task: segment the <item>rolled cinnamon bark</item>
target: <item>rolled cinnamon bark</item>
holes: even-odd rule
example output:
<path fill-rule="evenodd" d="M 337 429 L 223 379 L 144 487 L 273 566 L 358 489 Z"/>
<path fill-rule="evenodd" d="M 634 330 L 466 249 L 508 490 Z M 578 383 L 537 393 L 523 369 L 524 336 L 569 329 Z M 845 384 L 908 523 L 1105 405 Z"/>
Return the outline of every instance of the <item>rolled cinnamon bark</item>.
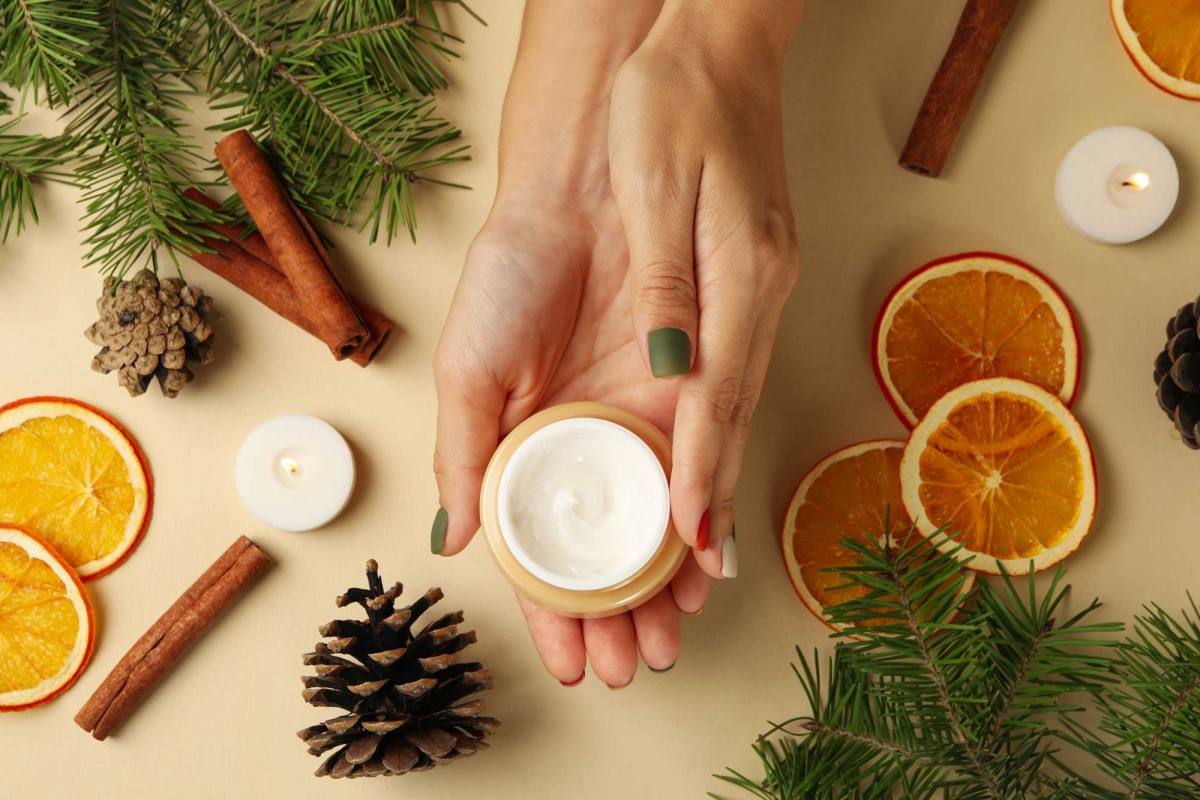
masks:
<path fill-rule="evenodd" d="M 994 50 L 1013 16 L 1020 0 L 967 0 L 952 40 L 930 85 L 899 160 L 901 166 L 919 175 L 937 177 L 942 171 L 972 104 Z"/>
<path fill-rule="evenodd" d="M 338 360 L 352 356 L 366 341 L 369 334 L 348 295 L 337 279 L 323 247 L 314 238 L 306 219 L 297 211 L 254 138 L 246 130 L 238 130 L 222 139 L 215 148 L 217 157 L 261 233 L 276 262 L 291 284 L 305 313 Z"/>
<path fill-rule="evenodd" d="M 210 566 L 131 648 L 97 689 L 75 717 L 76 723 L 98 740 L 103 740 L 120 726 L 197 639 L 209 628 L 225 608 L 232 604 L 272 562 L 248 537 L 242 536 Z"/>
<path fill-rule="evenodd" d="M 204 243 L 219 254 L 196 252 L 188 254 L 196 261 L 260 301 L 286 319 L 316 337 L 321 338 L 315 326 L 307 316 L 297 297 L 262 236 L 258 232 L 247 234 L 247 229 L 242 225 L 216 223 L 207 226 L 225 239 L 207 238 Z M 395 328 L 395 323 L 377 308 L 351 293 L 350 298 L 367 328 L 370 338 L 348 359 L 364 367 L 372 361 Z M 189 198 L 212 209 L 221 208 L 221 204 L 198 190 L 190 189 L 185 193 Z"/>

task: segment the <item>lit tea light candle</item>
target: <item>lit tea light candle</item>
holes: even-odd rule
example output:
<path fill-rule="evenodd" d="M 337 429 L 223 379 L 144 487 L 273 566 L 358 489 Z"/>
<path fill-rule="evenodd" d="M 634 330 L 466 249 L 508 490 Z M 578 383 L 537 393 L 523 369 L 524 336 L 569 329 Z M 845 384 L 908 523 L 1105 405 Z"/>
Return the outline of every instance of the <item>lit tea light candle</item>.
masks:
<path fill-rule="evenodd" d="M 1176 164 L 1169 150 L 1154 136 L 1140 129 L 1126 126 L 1115 126 L 1094 131 L 1083 138 L 1068 152 L 1059 166 L 1055 183 L 1056 200 L 1061 214 L 1070 227 L 1086 237 L 1106 244 L 1124 244 L 1142 239 L 1160 228 L 1171 214 L 1178 196 L 1179 178 Z"/>
<path fill-rule="evenodd" d="M 304 531 L 322 527 L 336 517 L 348 502 L 355 480 L 355 467 L 352 453 L 344 438 L 329 424 L 317 418 L 304 415 L 284 415 L 266 421 L 253 430 L 243 444 L 236 461 L 235 476 L 238 494 L 249 512 L 272 528 L 287 531 Z"/>

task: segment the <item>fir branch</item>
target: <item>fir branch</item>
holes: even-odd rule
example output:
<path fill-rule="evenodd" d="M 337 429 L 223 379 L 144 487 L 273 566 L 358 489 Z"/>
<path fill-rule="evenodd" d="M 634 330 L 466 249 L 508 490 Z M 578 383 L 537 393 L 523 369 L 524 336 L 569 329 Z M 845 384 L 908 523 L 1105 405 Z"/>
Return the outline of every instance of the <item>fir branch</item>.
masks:
<path fill-rule="evenodd" d="M 926 761 L 927 757 L 923 754 L 914 750 L 910 750 L 891 742 L 861 731 L 856 731 L 814 720 L 807 720 L 800 724 L 806 733 L 822 735 L 867 745 L 873 749 L 899 756 L 903 758 L 915 761 Z M 787 732 L 783 727 L 775 726 L 777 730 Z"/>
<path fill-rule="evenodd" d="M 432 94 L 448 85 L 439 63 L 455 54 L 450 44 L 460 40 L 444 30 L 437 6 L 453 4 L 473 12 L 458 0 L 325 0 L 315 3 L 263 0 L 250 3 L 214 0 L 0 0 L 0 79 L 14 82 L 23 94 L 68 106 L 65 140 L 18 139 L 0 132 L 5 162 L 0 165 L 0 234 L 16 231 L 37 217 L 30 189 L 53 157 L 56 170 L 74 172 L 85 192 L 88 262 L 118 276 L 147 262 L 157 270 L 160 257 L 195 248 L 205 224 L 222 216 L 183 197 L 184 189 L 211 185 L 198 177 L 206 163 L 183 124 L 185 95 L 196 94 L 188 79 L 196 65 L 204 65 L 209 94 L 219 108 L 232 109 L 225 128 L 247 127 L 259 134 L 288 191 L 300 207 L 319 218 L 343 223 L 358 220 L 374 242 L 382 230 L 389 241 L 403 225 L 415 239 L 415 185 L 448 184 L 431 174 L 435 169 L 467 158 L 458 129 L 436 116 Z"/>
<path fill-rule="evenodd" d="M 80 86 L 67 126 L 68 133 L 93 144 L 81 153 L 80 176 L 85 185 L 87 259 L 105 274 L 122 278 L 128 271 L 148 264 L 158 271 L 160 252 L 165 251 L 178 269 L 177 250 L 197 247 L 204 232 L 201 225 L 217 216 L 181 194 L 186 188 L 206 185 L 193 177 L 201 163 L 196 146 L 181 136 L 180 114 L 186 111 L 180 97 L 188 88 L 177 79 L 183 68 L 173 49 L 174 38 L 159 7 L 140 0 L 105 0 L 101 14 L 106 36 L 95 52 L 99 65 L 88 73 L 87 83 Z"/>
<path fill-rule="evenodd" d="M 894 557 L 895 550 L 888 541 L 883 549 L 889 568 L 886 577 L 894 584 L 894 592 L 903 609 L 903 620 L 918 650 L 920 661 L 935 689 L 947 721 L 951 737 L 970 763 L 975 773 L 984 784 L 989 795 L 997 800 L 1005 800 L 998 781 L 989 762 L 976 745 L 959 715 L 959 704 L 951 696 L 949 689 L 949 679 L 943 671 L 941 662 L 934 657 L 925 621 L 918 617 L 912 594 L 914 588 L 910 583 L 903 564 Z"/>
<path fill-rule="evenodd" d="M 411 187 L 420 182 L 443 183 L 427 174 L 433 169 L 467 158 L 464 147 L 447 147 L 460 136 L 459 130 L 435 116 L 431 93 L 446 86 L 446 79 L 430 57 L 451 55 L 430 1 L 411 2 L 398 15 L 396 2 L 324 3 L 306 17 L 296 18 L 292 4 L 269 0 L 252 8 L 219 0 L 184 0 L 187 21 L 197 40 L 192 61 L 203 64 L 211 96 L 222 106 L 237 109 L 222 128 L 248 128 L 257 133 L 300 207 L 321 218 L 346 224 L 361 215 L 360 230 L 369 230 L 373 242 L 382 231 L 389 243 L 402 225 L 415 238 L 416 220 Z"/>
<path fill-rule="evenodd" d="M 1021 596 L 1015 583 L 1006 573 L 1002 575 L 1002 591 L 982 591 L 977 598 L 986 617 L 986 631 L 991 642 L 992 666 L 1000 687 L 990 711 L 992 721 L 983 740 L 985 747 L 994 747 L 1030 730 L 1030 722 L 1039 715 L 1048 713 L 1067 714 L 1080 710 L 1078 706 L 1064 702 L 1065 695 L 1095 690 L 1107 681 L 1112 668 L 1112 658 L 1070 650 L 1080 642 L 1079 635 L 1083 631 L 1096 637 L 1119 629 L 1114 625 L 1081 626 L 1082 621 L 1101 606 L 1097 599 L 1059 626 L 1054 619 L 1070 590 L 1062 585 L 1066 571 L 1059 567 L 1039 602 L 1034 573 L 1028 575 L 1026 597 Z M 1086 641 L 1093 646 L 1114 647 L 1119 643 L 1112 639 L 1091 638 Z"/>
<path fill-rule="evenodd" d="M 416 18 L 412 16 L 403 16 L 393 20 L 380 22 L 354 29 L 331 34 L 322 38 L 310 40 L 309 44 L 318 44 L 322 42 L 329 44 L 335 44 L 358 38 L 364 37 L 411 26 L 416 22 Z"/>
<path fill-rule="evenodd" d="M 1100 603 L 1094 601 L 1073 615 L 1062 614 L 1068 588 L 1061 570 L 1041 593 L 1031 576 L 1026 592 L 1006 575 L 998 588 L 981 581 L 964 600 L 965 573 L 954 552 L 938 552 L 920 537 L 907 537 L 909 544 L 895 547 L 891 536 L 873 544 L 847 539 L 842 544 L 855 552 L 859 563 L 837 570 L 855 587 L 854 598 L 827 610 L 832 623 L 858 625 L 850 633 L 857 641 L 843 641 L 834 648 L 829 681 L 824 683 L 801 652 L 797 670 L 811 713 L 769 730 L 778 742 L 760 738 L 753 748 L 763 762 L 764 779 L 755 781 L 736 773 L 716 777 L 768 800 L 792 800 L 794 797 L 1117 799 L 1120 795 L 1074 772 L 1056 757 L 1063 743 L 1072 743 L 1065 731 L 1082 731 L 1073 717 L 1081 708 L 1075 696 L 1108 698 L 1108 714 L 1170 706 L 1146 696 L 1152 690 L 1161 696 L 1164 680 L 1140 661 L 1200 664 L 1200 627 L 1171 626 L 1165 614 L 1137 646 L 1118 658 L 1114 653 L 1131 647 L 1110 637 L 1123 626 L 1110 622 L 1090 622 Z M 1147 744 L 1125 753 L 1109 739 L 1096 738 L 1101 767 L 1119 776 L 1146 757 L 1152 744 L 1154 767 L 1147 772 L 1161 781 L 1168 745 L 1172 762 L 1191 763 L 1190 746 L 1200 760 L 1200 702 L 1189 684 L 1175 685 L 1178 711 L 1156 741 L 1143 719 L 1111 721 L 1106 730 L 1130 745 L 1137 736 Z M 1180 786 L 1193 786 L 1195 771 L 1170 775 L 1176 795 L 1142 795 L 1140 800 L 1185 796 Z"/>
<path fill-rule="evenodd" d="M 1162 719 L 1147 744 L 1144 756 L 1137 762 L 1137 766 L 1133 773 L 1133 778 L 1128 796 L 1130 800 L 1140 800 L 1144 785 L 1159 758 L 1164 739 L 1176 721 L 1185 706 L 1200 686 L 1200 673 L 1192 676 L 1180 687 L 1176 699 L 1165 712 Z"/>
<path fill-rule="evenodd" d="M 399 167 L 394 161 L 388 158 L 370 141 L 346 120 L 336 113 L 292 71 L 278 61 L 269 48 L 254 39 L 247 30 L 238 25 L 229 12 L 225 11 L 215 0 L 203 0 L 204 6 L 214 19 L 247 48 L 250 53 L 265 65 L 277 76 L 292 87 L 306 101 L 331 123 L 337 131 L 355 145 L 364 149 L 373 160 L 390 170 L 399 172 L 409 180 L 415 177 L 412 173 Z"/>
<path fill-rule="evenodd" d="M 1067 724 L 1067 739 L 1094 757 L 1100 769 L 1119 789 L 1104 788 L 1090 781 L 1086 785 L 1092 797 L 1132 800 L 1164 800 L 1186 796 L 1200 796 L 1200 612 L 1194 602 L 1176 618 L 1155 605 L 1136 618 L 1134 635 L 1117 649 L 1114 673 L 1120 683 L 1094 695 L 1102 716 L 1098 727 Z"/>
<path fill-rule="evenodd" d="M 35 135 L 18 135 L 11 132 L 19 122 L 19 117 L 0 124 L 0 244 L 6 243 L 10 235 L 19 235 L 29 222 L 36 223 L 38 218 L 34 192 L 36 184 L 48 180 L 68 182 L 70 177 L 57 168 L 71 149 L 71 142 L 65 138 L 51 138 Z M 0 111 L 7 98 L 0 94 Z"/>
<path fill-rule="evenodd" d="M 66 103 L 72 96 L 74 87 L 83 80 L 84 71 L 95 64 L 90 47 L 100 29 L 96 3 L 78 0 L 58 2 L 35 2 L 31 0 L 0 0 L 0 51 L 5 55 L 0 61 L 0 79 L 21 90 L 22 98 L 29 93 L 37 103 L 43 98 L 52 107 Z"/>

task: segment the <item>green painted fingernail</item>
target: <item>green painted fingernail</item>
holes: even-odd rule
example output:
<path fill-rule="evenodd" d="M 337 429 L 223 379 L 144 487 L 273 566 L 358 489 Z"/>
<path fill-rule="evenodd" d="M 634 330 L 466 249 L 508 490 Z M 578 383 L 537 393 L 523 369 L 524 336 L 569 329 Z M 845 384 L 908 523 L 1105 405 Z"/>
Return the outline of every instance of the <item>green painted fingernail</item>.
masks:
<path fill-rule="evenodd" d="M 448 513 L 445 508 L 439 507 L 434 519 L 431 532 L 431 552 L 434 554 L 440 554 L 445 546 L 448 527 Z"/>
<path fill-rule="evenodd" d="M 650 332 L 648 336 L 648 346 L 651 369 L 654 376 L 660 378 L 687 374 L 690 370 L 690 341 L 686 331 L 672 327 L 664 327 Z"/>
<path fill-rule="evenodd" d="M 661 674 L 670 671 L 675 666 L 674 662 L 668 666 L 664 668 L 659 669 L 659 668 L 650 667 L 647 665 L 651 672 Z"/>

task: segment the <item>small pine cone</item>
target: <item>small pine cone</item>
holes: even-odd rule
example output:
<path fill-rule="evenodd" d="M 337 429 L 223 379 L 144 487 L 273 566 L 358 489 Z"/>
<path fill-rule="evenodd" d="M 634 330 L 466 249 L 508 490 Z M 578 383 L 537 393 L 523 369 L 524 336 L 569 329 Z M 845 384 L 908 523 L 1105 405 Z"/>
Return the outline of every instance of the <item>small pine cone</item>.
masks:
<path fill-rule="evenodd" d="M 462 611 L 443 615 L 418 630 L 413 628 L 420 616 L 443 597 L 440 589 L 431 589 L 409 606 L 397 608 L 395 602 L 403 590 L 399 583 L 385 591 L 374 560 L 367 562 L 368 589 L 352 588 L 336 600 L 340 608 L 356 602 L 366 610 L 367 620 L 335 620 L 319 628 L 324 640 L 302 658 L 305 665 L 313 666 L 316 675 L 303 677 L 305 700 L 314 706 L 341 708 L 347 713 L 297 732 L 313 755 L 329 754 L 315 774 L 319 776 L 370 777 L 426 770 L 487 748 L 487 739 L 500 724 L 496 719 L 482 715 L 482 701 L 471 696 L 491 686 L 490 676 L 481 664 L 461 662 L 456 654 L 477 640 L 473 631 L 459 633 Z"/>
<path fill-rule="evenodd" d="M 179 277 L 159 279 L 151 270 L 143 269 L 131 281 L 119 281 L 113 277 L 105 279 L 103 292 L 96 305 L 100 318 L 86 329 L 85 335 L 92 343 L 102 347 L 91 363 L 93 370 L 103 373 L 117 372 L 119 384 L 133 396 L 143 394 L 153 379 L 157 378 L 164 396 L 175 397 L 194 376 L 186 363 L 207 364 L 212 361 L 212 328 L 207 318 L 213 307 L 211 298 Z"/>
<path fill-rule="evenodd" d="M 1185 444 L 1192 449 L 1200 449 L 1200 334 L 1197 329 L 1200 300 L 1195 303 L 1183 306 L 1167 324 L 1167 344 L 1155 360 L 1154 373 L 1158 402 L 1177 428 Z"/>

